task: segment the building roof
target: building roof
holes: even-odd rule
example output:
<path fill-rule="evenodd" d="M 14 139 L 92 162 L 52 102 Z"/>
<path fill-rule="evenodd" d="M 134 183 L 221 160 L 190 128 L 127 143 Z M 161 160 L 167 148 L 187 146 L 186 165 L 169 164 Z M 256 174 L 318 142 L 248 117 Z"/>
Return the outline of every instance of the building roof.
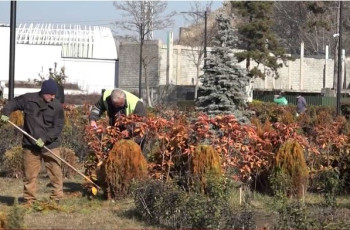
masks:
<path fill-rule="evenodd" d="M 21 24 L 17 27 L 16 34 L 17 44 L 47 45 L 55 45 L 62 46 L 62 57 L 96 58 L 107 59 L 117 59 L 117 51 L 113 36 L 110 29 L 106 27 L 94 26 L 88 26 L 56 24 Z"/>

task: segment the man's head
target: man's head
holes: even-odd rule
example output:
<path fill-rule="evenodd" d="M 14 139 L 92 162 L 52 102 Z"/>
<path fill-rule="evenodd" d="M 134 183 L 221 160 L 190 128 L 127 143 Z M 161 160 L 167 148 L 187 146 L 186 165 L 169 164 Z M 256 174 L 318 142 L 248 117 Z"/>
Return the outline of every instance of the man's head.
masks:
<path fill-rule="evenodd" d="M 53 79 L 49 78 L 49 79 L 44 81 L 42 84 L 40 94 L 46 102 L 49 102 L 53 100 L 54 99 L 57 92 L 57 84 Z"/>
<path fill-rule="evenodd" d="M 110 98 L 111 96 L 111 102 L 114 107 L 118 108 L 123 107 L 125 106 L 126 96 L 124 92 L 122 90 L 118 89 L 114 89 L 112 92 Z"/>

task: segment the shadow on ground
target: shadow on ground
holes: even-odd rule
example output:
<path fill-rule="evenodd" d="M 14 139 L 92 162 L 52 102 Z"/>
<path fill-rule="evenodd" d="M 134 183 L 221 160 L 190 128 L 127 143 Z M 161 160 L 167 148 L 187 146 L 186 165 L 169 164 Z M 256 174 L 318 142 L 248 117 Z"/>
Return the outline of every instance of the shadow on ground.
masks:
<path fill-rule="evenodd" d="M 68 194 L 77 193 L 84 194 L 84 188 L 82 185 L 82 184 L 74 182 L 65 182 L 64 181 L 63 186 L 64 193 Z M 10 196 L 0 195 L 0 204 L 9 206 L 13 206 L 17 197 L 13 196 Z M 22 197 L 18 197 L 18 203 L 20 204 L 25 202 L 24 198 Z M 51 185 L 50 183 L 46 185 L 47 187 L 51 187 Z"/>
<path fill-rule="evenodd" d="M 82 192 L 82 193 L 84 192 L 84 188 L 82 184 L 74 182 L 64 182 L 63 185 L 63 189 L 65 193 L 69 193 Z"/>
<path fill-rule="evenodd" d="M 1 204 L 9 206 L 13 206 L 15 202 L 15 200 L 17 197 L 7 196 L 0 196 L 0 204 Z M 23 197 L 18 197 L 18 201 L 19 204 L 25 203 L 25 201 Z"/>

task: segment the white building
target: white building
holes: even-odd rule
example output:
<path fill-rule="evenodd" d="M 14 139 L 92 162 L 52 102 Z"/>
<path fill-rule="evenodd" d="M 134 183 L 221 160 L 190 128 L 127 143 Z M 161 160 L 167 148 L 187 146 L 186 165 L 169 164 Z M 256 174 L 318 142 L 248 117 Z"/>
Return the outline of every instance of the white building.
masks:
<path fill-rule="evenodd" d="M 57 66 L 57 70 L 64 66 L 68 77 L 66 82 L 69 83 L 77 84 L 84 93 L 100 93 L 103 88 L 114 88 L 118 72 L 117 67 L 118 63 L 117 49 L 110 29 L 106 27 L 91 26 L 87 27 L 75 26 L 44 24 L 18 25 L 16 30 L 15 65 L 15 82 L 22 81 L 32 81 L 39 78 L 39 74 L 42 76 L 47 76 L 49 72 L 49 68 L 54 68 L 55 62 Z M 5 83 L 9 81 L 9 64 L 10 26 L 0 26 L 0 82 Z M 14 89 L 15 96 L 25 92 Z M 3 96 L 7 97 L 6 92 Z"/>

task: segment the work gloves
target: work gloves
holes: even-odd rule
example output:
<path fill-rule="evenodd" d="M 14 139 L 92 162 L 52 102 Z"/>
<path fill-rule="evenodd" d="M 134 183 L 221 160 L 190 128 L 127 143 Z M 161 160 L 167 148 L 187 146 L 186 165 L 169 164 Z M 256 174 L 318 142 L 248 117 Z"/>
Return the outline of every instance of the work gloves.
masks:
<path fill-rule="evenodd" d="M 9 120 L 9 117 L 5 115 L 1 115 L 1 121 L 6 122 Z"/>
<path fill-rule="evenodd" d="M 36 145 L 41 148 L 43 147 L 45 143 L 43 141 L 40 137 L 36 142 Z"/>

